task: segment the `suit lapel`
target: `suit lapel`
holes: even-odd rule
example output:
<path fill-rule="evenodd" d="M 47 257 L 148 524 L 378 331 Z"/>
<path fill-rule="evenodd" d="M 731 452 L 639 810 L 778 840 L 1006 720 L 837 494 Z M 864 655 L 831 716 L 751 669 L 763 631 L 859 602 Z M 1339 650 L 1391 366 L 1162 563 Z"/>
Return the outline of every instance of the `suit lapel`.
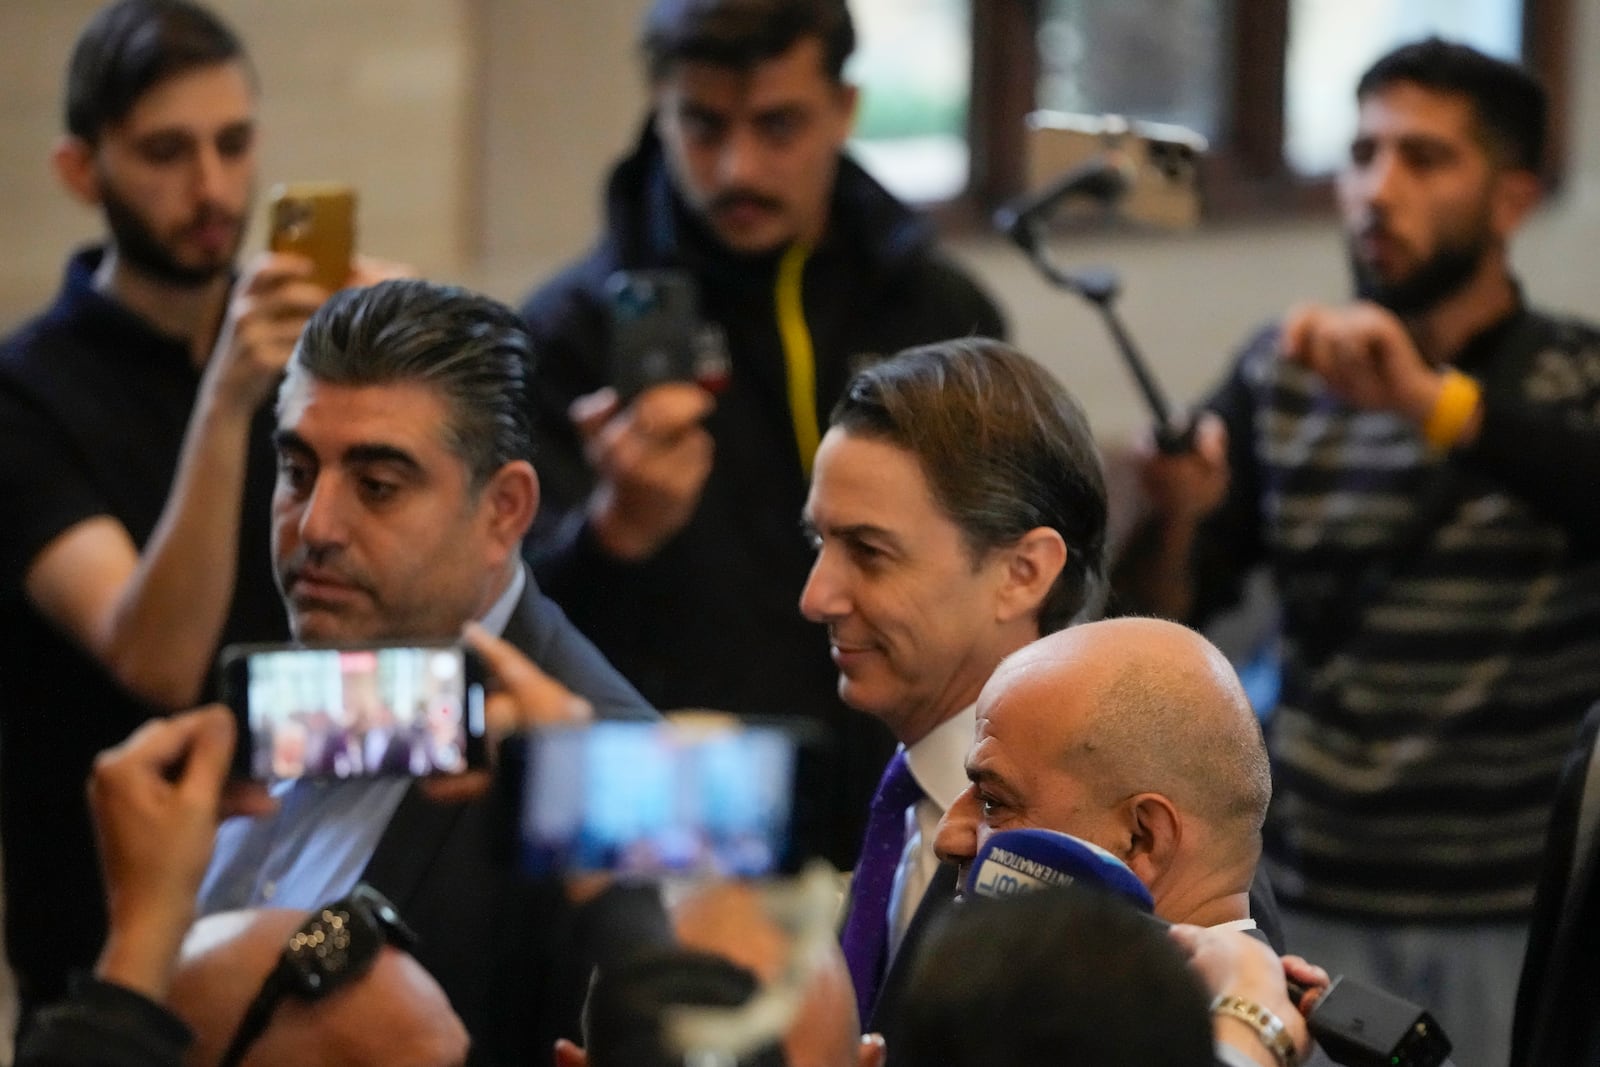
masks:
<path fill-rule="evenodd" d="M 527 583 L 512 612 L 501 635 L 503 639 L 537 662 L 541 659 L 539 650 L 535 648 L 537 631 L 533 616 L 537 609 L 539 594 L 530 571 L 527 575 Z"/>
<path fill-rule="evenodd" d="M 427 799 L 413 782 L 387 825 L 361 878 L 388 897 L 403 914 L 438 854 L 473 804 L 440 804 Z"/>
<path fill-rule="evenodd" d="M 873 1009 L 869 1027 L 871 1031 L 885 1034 L 887 1041 L 889 1032 L 896 1024 L 902 999 L 908 986 L 923 941 L 937 921 L 954 902 L 957 883 L 957 867 L 941 862 L 919 903 L 899 947 L 890 962 Z"/>

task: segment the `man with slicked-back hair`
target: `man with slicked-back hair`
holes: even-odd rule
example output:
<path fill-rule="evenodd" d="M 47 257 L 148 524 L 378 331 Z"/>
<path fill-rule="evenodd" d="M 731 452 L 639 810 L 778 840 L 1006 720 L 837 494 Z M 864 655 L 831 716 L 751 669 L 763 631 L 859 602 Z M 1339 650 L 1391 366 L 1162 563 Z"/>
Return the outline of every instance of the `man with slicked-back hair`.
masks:
<path fill-rule="evenodd" d="M 547 499 L 527 552 L 541 583 L 630 680 L 659 707 L 714 707 L 741 714 L 796 716 L 824 724 L 836 758 L 825 795 L 814 798 L 829 829 L 826 853 L 840 867 L 853 860 L 868 795 L 891 745 L 881 726 L 840 705 L 822 634 L 792 610 L 810 560 L 795 527 L 825 415 L 861 361 L 915 344 L 968 335 L 1001 336 L 1004 324 L 989 296 L 936 249 L 932 228 L 876 182 L 845 150 L 858 98 L 842 74 L 856 34 L 846 0 L 654 0 L 644 14 L 640 36 L 650 107 L 637 142 L 606 183 L 604 228 L 590 251 L 536 291 L 522 308 L 536 339 L 539 452 Z M 611 388 L 638 376 L 614 342 L 641 303 L 615 296 L 617 271 L 676 271 L 695 285 L 703 347 L 726 356 L 725 386 L 713 394 L 695 383 L 669 382 L 620 398 Z M 648 304 L 657 283 L 642 275 L 633 292 Z"/>

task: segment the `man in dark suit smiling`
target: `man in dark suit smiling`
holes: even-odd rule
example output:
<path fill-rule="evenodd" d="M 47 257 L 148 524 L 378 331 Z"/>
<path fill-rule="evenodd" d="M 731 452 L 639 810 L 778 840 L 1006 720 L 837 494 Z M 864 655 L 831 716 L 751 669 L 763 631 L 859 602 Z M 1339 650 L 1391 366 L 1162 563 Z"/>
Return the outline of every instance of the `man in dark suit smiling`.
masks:
<path fill-rule="evenodd" d="M 800 601 L 806 618 L 826 626 L 844 702 L 883 721 L 901 744 L 873 802 L 843 938 L 863 1020 L 881 1021 L 876 994 L 923 901 L 950 900 L 953 885 L 939 878 L 932 840 L 940 815 L 966 787 L 963 761 L 972 741 L 977 693 L 1004 656 L 1069 623 L 1091 601 L 1100 578 L 1106 507 L 1101 471 L 1085 416 L 1059 383 L 1028 357 L 999 342 L 968 338 L 912 349 L 859 374 L 847 387 L 819 449 L 803 520 L 818 553 Z"/>

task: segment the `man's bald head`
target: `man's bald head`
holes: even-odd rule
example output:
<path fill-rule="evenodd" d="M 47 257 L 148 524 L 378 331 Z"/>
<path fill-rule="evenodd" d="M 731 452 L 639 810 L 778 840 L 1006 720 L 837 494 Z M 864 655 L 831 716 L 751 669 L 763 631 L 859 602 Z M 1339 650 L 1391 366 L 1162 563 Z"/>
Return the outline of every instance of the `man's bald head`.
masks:
<path fill-rule="evenodd" d="M 244 1058 L 245 1067 L 358 1067 L 365 1064 L 392 1067 L 452 1067 L 466 1062 L 468 1035 L 439 985 L 409 954 L 385 945 L 368 973 L 314 1003 L 287 997 L 279 1003 L 271 1023 Z M 170 1007 L 194 1031 L 195 1039 L 184 1061 L 190 1067 L 212 1067 L 219 1062 L 244 1014 L 292 934 L 306 921 L 306 913 L 292 909 L 255 909 L 208 916 L 194 925 L 185 941 L 170 995 Z"/>
<path fill-rule="evenodd" d="M 1270 797 L 1270 768 L 1260 727 L 1232 665 L 1208 640 L 1187 627 L 1154 618 L 1118 618 L 1087 624 L 1046 636 L 1001 663 L 985 693 L 1030 702 L 1059 728 L 1052 759 L 1065 770 L 1092 780 L 1107 801 L 1144 791 L 1163 793 L 1213 832 L 1215 845 L 1255 862 L 1259 854 L 1259 835 Z"/>
<path fill-rule="evenodd" d="M 1270 796 L 1270 773 L 1261 731 L 1235 673 L 1222 655 L 1200 635 L 1179 625 L 1155 619 L 1126 618 L 1087 623 L 1048 635 L 1005 659 L 979 697 L 977 736 L 967 764 L 972 786 L 947 813 L 939 838 L 940 855 L 959 864 L 971 859 L 990 831 L 1033 826 L 1069 833 L 1104 847 L 1127 862 L 1156 897 L 1157 914 L 1172 921 L 1213 922 L 1243 916 L 1247 889 L 1260 854 L 1260 830 Z"/>

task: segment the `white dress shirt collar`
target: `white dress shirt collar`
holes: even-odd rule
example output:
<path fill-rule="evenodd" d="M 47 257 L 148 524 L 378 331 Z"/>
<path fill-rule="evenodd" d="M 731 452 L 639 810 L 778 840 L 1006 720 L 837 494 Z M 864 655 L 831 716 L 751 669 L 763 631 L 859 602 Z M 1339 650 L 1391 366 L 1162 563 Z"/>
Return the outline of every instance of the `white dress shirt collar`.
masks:
<path fill-rule="evenodd" d="M 926 796 L 936 804 L 941 814 L 951 806 L 968 785 L 965 769 L 965 760 L 973 744 L 976 726 L 975 704 L 968 706 L 935 728 L 906 750 L 908 764 L 914 777 Z"/>

